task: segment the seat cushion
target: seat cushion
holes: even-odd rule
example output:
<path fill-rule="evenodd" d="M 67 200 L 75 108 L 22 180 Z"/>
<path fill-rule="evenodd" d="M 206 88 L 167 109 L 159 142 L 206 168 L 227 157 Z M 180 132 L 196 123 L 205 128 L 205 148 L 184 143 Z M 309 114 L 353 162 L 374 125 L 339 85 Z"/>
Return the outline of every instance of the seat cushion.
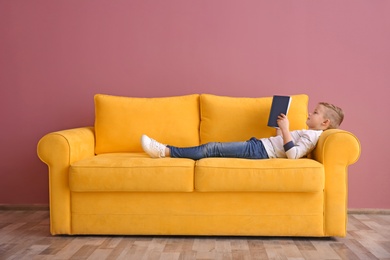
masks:
<path fill-rule="evenodd" d="M 195 190 L 203 192 L 318 192 L 324 189 L 325 178 L 323 165 L 311 159 L 300 159 L 296 160 L 286 159 L 275 159 L 257 160 L 226 158 L 208 158 L 197 161 L 195 171 Z"/>
<path fill-rule="evenodd" d="M 125 152 L 141 152 L 142 148 L 140 142 L 141 135 L 146 134 L 160 142 L 178 146 L 190 146 L 199 144 L 199 126 L 200 122 L 199 101 L 199 94 L 182 96 L 155 98 L 143 98 L 125 97 L 97 94 L 95 97 L 95 127 L 96 143 L 95 154 Z"/>
<path fill-rule="evenodd" d="M 218 96 L 209 94 L 201 94 L 200 99 L 201 116 L 200 135 L 201 143 L 214 142 L 244 141 L 254 137 L 260 138 L 274 136 L 276 133 L 275 129 L 267 126 L 270 109 L 272 101 L 272 97 L 251 98 Z M 306 122 L 308 114 L 308 96 L 303 94 L 301 95 L 293 95 L 288 114 L 291 130 L 300 130 L 306 128 Z"/>
<path fill-rule="evenodd" d="M 170 158 L 158 159 L 149 158 L 145 153 L 115 153 L 113 154 L 105 154 L 99 155 L 73 163 L 70 168 L 69 177 L 69 184 L 71 191 L 78 192 L 190 192 L 194 190 L 193 184 L 194 168 L 195 161 L 188 159 L 174 159 Z"/>

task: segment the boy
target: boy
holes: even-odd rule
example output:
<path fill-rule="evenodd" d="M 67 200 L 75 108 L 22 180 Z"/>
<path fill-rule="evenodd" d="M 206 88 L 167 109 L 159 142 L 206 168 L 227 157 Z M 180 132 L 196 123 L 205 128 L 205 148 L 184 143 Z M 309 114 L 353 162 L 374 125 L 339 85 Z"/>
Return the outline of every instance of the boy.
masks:
<path fill-rule="evenodd" d="M 320 102 L 309 116 L 306 122 L 309 130 L 303 130 L 289 131 L 289 121 L 285 114 L 281 114 L 277 121 L 279 128 L 277 131 L 277 136 L 268 138 L 256 139 L 254 137 L 247 141 L 241 142 L 212 142 L 198 146 L 181 148 L 168 145 L 164 145 L 145 135 L 141 136 L 141 141 L 144 151 L 154 158 L 170 157 L 175 158 L 188 158 L 196 160 L 209 157 L 224 157 L 254 159 L 283 158 L 297 159 L 305 156 L 314 149 L 321 134 L 325 130 L 339 127 L 343 120 L 344 114 L 342 110 L 338 107 L 324 102 Z"/>

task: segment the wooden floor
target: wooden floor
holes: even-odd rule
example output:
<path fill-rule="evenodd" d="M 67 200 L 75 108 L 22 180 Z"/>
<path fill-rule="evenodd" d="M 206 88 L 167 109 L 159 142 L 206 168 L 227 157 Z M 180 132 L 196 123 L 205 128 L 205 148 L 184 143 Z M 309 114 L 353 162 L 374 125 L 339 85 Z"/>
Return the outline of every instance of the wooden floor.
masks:
<path fill-rule="evenodd" d="M 153 259 L 295 259 L 390 259 L 390 214 L 349 214 L 348 233 L 347 238 L 287 238 L 265 237 L 189 237 L 141 236 L 51 236 L 49 232 L 49 214 L 47 210 L 0 210 L 0 259 Z"/>

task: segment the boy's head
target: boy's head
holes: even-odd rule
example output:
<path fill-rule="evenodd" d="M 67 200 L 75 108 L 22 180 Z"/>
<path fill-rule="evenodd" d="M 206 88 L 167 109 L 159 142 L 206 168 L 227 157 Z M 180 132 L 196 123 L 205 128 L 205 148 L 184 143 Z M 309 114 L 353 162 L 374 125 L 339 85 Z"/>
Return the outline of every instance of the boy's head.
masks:
<path fill-rule="evenodd" d="M 330 104 L 325 102 L 321 102 L 318 104 L 322 106 L 325 108 L 324 111 L 324 117 L 329 120 L 329 125 L 327 129 L 335 129 L 339 127 L 342 122 L 344 118 L 344 113 L 341 108 L 338 107 L 332 104 Z"/>
<path fill-rule="evenodd" d="M 313 112 L 314 113 L 310 113 L 306 123 L 309 129 L 318 130 L 322 130 L 333 129 L 338 128 L 342 121 L 343 121 L 344 115 L 343 111 L 338 107 L 328 103 L 324 102 L 320 102 L 316 107 Z"/>

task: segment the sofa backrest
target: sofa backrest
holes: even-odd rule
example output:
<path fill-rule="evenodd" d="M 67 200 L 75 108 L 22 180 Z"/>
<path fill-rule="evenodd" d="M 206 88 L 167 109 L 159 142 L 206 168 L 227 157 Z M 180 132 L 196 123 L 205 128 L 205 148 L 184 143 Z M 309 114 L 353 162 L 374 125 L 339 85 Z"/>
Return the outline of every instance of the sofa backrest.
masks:
<path fill-rule="evenodd" d="M 233 97 L 219 96 L 207 94 L 201 94 L 200 99 L 201 118 L 200 133 L 201 144 L 214 141 L 226 142 L 235 141 L 244 141 L 254 137 L 260 138 L 274 136 L 276 132 L 275 128 L 268 127 L 267 124 L 272 101 L 272 97 L 251 98 L 241 97 Z M 290 105 L 288 116 L 290 124 L 290 130 L 307 129 L 306 122 L 308 114 L 308 96 L 304 94 L 299 95 L 293 95 Z"/>
<path fill-rule="evenodd" d="M 164 143 L 181 146 L 190 146 L 199 144 L 199 126 L 200 122 L 199 101 L 199 95 L 197 94 L 182 96 L 155 98 L 147 98 L 125 97 L 98 94 L 94 96 L 95 102 L 95 136 L 96 140 L 95 149 L 95 154 L 122 152 L 142 152 L 142 148 L 140 142 L 141 135 L 146 134 Z"/>
<path fill-rule="evenodd" d="M 273 97 L 252 98 L 219 96 L 208 94 L 197 94 L 181 96 L 153 98 L 126 97 L 99 94 L 95 96 L 95 136 L 96 140 L 95 149 L 95 154 L 122 152 L 142 152 L 140 138 L 143 133 L 163 143 L 178 146 L 192 146 L 214 141 L 245 141 L 252 137 L 262 138 L 275 135 L 276 129 L 267 126 L 268 118 Z M 308 95 L 293 95 L 288 115 L 291 130 L 304 129 L 306 125 L 308 101 Z"/>

